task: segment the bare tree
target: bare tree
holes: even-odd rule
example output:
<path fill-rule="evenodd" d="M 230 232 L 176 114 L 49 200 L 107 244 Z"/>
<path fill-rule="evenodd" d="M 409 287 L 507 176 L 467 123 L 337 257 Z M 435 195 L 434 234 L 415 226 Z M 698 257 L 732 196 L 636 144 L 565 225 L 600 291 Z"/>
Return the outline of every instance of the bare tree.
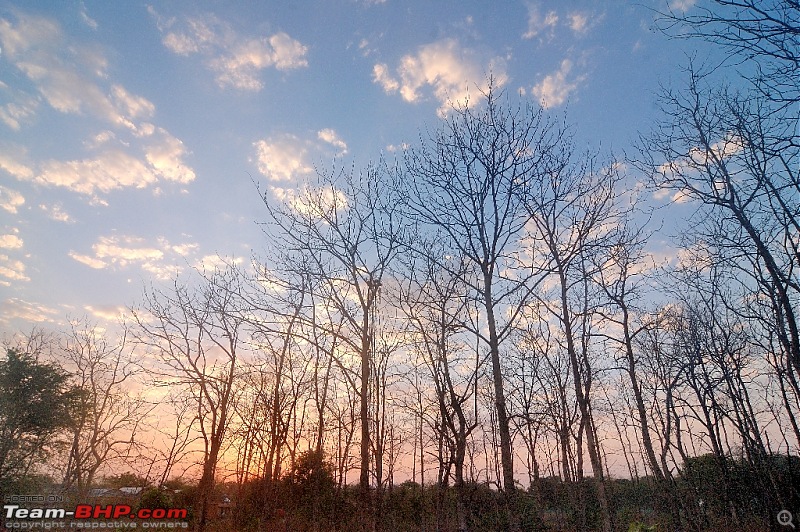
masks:
<path fill-rule="evenodd" d="M 533 185 L 526 207 L 530 212 L 533 231 L 532 237 L 538 245 L 532 252 L 532 260 L 551 265 L 553 283 L 536 294 L 540 309 L 553 319 L 569 360 L 576 399 L 581 415 L 578 438 L 585 437 L 587 450 L 593 474 L 596 480 L 604 530 L 610 531 L 612 526 L 609 500 L 606 492 L 604 471 L 592 413 L 592 382 L 595 377 L 597 357 L 592 354 L 593 320 L 597 303 L 592 279 L 597 275 L 598 265 L 602 263 L 598 258 L 606 256 L 615 243 L 617 227 L 624 219 L 624 209 L 619 205 L 617 187 L 622 181 L 615 164 L 597 167 L 593 157 L 586 157 L 582 162 L 574 163 L 575 156 L 569 143 L 564 143 L 549 172 Z"/>
<path fill-rule="evenodd" d="M 134 333 L 137 343 L 159 362 L 154 371 L 161 384 L 186 386 L 193 397 L 198 429 L 203 443 L 202 460 L 202 472 L 198 488 L 198 508 L 195 519 L 196 530 L 204 530 L 208 520 L 218 463 L 232 414 L 236 391 L 234 384 L 239 360 L 240 336 L 243 332 L 243 320 L 233 295 L 239 291 L 228 286 L 238 281 L 238 277 L 232 269 L 214 272 L 212 279 L 194 290 L 174 280 L 171 291 L 153 289 L 145 294 L 142 309 L 131 309 L 137 326 Z M 228 285 L 227 289 L 219 288 Z"/>
<path fill-rule="evenodd" d="M 503 488 L 509 497 L 508 512 L 512 530 L 519 526 L 512 509 L 515 489 L 512 442 L 503 370 L 504 346 L 525 303 L 541 275 L 524 263 L 519 254 L 530 217 L 525 205 L 533 180 L 547 171 L 554 153 L 553 149 L 561 132 L 545 118 L 542 111 L 527 107 L 514 111 L 501 106 L 501 97 L 490 88 L 474 106 L 468 104 L 451 109 L 439 130 L 419 148 L 407 153 L 405 164 L 406 184 L 406 207 L 409 217 L 422 225 L 438 230 L 445 245 L 475 268 L 475 275 L 465 278 L 472 298 L 480 303 L 482 325 L 470 332 L 479 336 L 488 349 L 493 382 L 494 404 L 499 433 Z"/>
<path fill-rule="evenodd" d="M 435 240 L 413 245 L 408 258 L 408 279 L 402 282 L 400 302 L 403 312 L 414 326 L 414 350 L 420 354 L 432 382 L 439 414 L 437 426 L 439 439 L 447 446 L 447 459 L 440 453 L 439 490 L 444 495 L 451 465 L 452 465 L 457 502 L 456 512 L 459 531 L 467 531 L 467 507 L 464 471 L 468 439 L 479 423 L 477 408 L 477 384 L 484 364 L 480 352 L 469 346 L 469 339 L 475 336 L 467 332 L 474 327 L 467 325 L 475 305 L 466 288 L 469 264 L 458 256 L 448 259 L 446 250 L 435 244 Z"/>
<path fill-rule="evenodd" d="M 363 175 L 342 173 L 337 176 L 321 175 L 318 183 L 313 186 L 309 184 L 285 204 L 276 207 L 265 194 L 264 200 L 270 219 L 271 235 L 287 256 L 286 262 L 302 263 L 319 296 L 338 316 L 331 322 L 316 321 L 315 326 L 325 334 L 335 335 L 340 341 L 340 348 L 348 350 L 361 362 L 356 380 L 352 382 L 359 397 L 361 434 L 359 483 L 366 516 L 370 514 L 370 462 L 371 446 L 370 423 L 370 382 L 375 329 L 373 319 L 379 304 L 379 294 L 385 277 L 399 250 L 402 227 L 397 210 L 397 200 L 391 197 L 392 188 L 381 165 L 369 167 Z"/>
<path fill-rule="evenodd" d="M 65 369 L 71 374 L 74 387 L 79 392 L 75 419 L 70 431 L 70 448 L 64 479 L 65 487 L 75 487 L 80 495 L 85 496 L 101 468 L 122 460 L 116 465 L 124 465 L 132 456 L 139 425 L 145 413 L 144 401 L 132 397 L 130 389 L 133 384 L 133 376 L 141 368 L 133 362 L 127 340 L 127 332 L 124 328 L 116 343 L 110 343 L 97 327 L 86 320 L 72 320 L 70 324 L 71 330 L 61 343 Z"/>
<path fill-rule="evenodd" d="M 747 75 L 762 95 L 786 107 L 796 102 L 800 85 L 797 74 L 800 64 L 800 3 L 796 0 L 714 0 L 707 5 L 701 5 L 681 13 L 674 11 L 660 13 L 656 23 L 665 33 L 681 38 L 701 39 L 719 45 L 730 53 L 735 65 L 752 66 L 756 73 Z"/>
<path fill-rule="evenodd" d="M 689 68 L 689 89 L 680 93 L 669 91 L 664 96 L 666 119 L 651 136 L 643 137 L 640 146 L 641 159 L 636 163 L 651 175 L 653 185 L 697 202 L 700 208 L 683 246 L 702 248 L 708 260 L 738 273 L 728 276 L 730 287 L 736 286 L 740 296 L 755 302 L 749 305 L 734 304 L 729 308 L 745 319 L 760 322 L 765 337 L 772 336 L 778 352 L 776 372 L 787 388 L 796 389 L 800 376 L 800 325 L 797 314 L 800 297 L 800 240 L 800 175 L 797 164 L 800 152 L 794 124 L 788 124 L 764 99 L 724 89 L 708 89 L 706 77 Z M 796 415 L 798 404 L 785 404 L 789 418 Z"/>

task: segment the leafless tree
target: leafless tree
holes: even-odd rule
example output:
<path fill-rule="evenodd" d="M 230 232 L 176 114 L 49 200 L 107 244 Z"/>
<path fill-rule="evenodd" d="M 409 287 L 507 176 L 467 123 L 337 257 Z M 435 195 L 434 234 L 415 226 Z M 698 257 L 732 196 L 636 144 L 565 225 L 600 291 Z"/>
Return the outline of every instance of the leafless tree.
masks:
<path fill-rule="evenodd" d="M 401 282 L 401 308 L 413 327 L 414 350 L 419 353 L 431 380 L 439 415 L 435 426 L 446 453 L 440 453 L 439 485 L 442 495 L 448 483 L 449 472 L 452 465 L 457 502 L 458 531 L 467 531 L 467 507 L 464 473 L 468 439 L 479 423 L 477 407 L 477 386 L 484 364 L 484 357 L 469 343 L 474 336 L 468 332 L 472 328 L 470 314 L 475 315 L 473 301 L 467 289 L 467 282 L 469 263 L 458 256 L 447 259 L 448 250 L 436 245 L 435 238 L 428 242 L 417 242 L 407 256 L 407 279 Z"/>
<path fill-rule="evenodd" d="M 85 496 L 101 468 L 115 463 L 119 467 L 134 458 L 133 453 L 140 424 L 146 411 L 144 400 L 133 397 L 134 376 L 140 369 L 131 356 L 131 351 L 127 343 L 127 331 L 123 328 L 116 342 L 110 342 L 97 326 L 85 319 L 70 321 L 70 332 L 62 338 L 60 350 L 63 355 L 63 364 L 72 377 L 73 384 L 78 392 L 76 417 L 70 431 L 70 449 L 64 477 L 64 486 L 76 488 L 79 494 Z"/>
<path fill-rule="evenodd" d="M 547 172 L 554 156 L 553 148 L 561 134 L 559 128 L 545 117 L 541 110 L 530 107 L 514 110 L 502 106 L 502 97 L 491 88 L 476 101 L 451 109 L 438 130 L 418 148 L 407 152 L 405 163 L 406 195 L 405 206 L 408 216 L 419 224 L 438 230 L 445 245 L 475 268 L 476 275 L 467 277 L 467 287 L 475 301 L 479 301 L 483 326 L 472 330 L 489 350 L 501 459 L 503 489 L 512 500 L 516 489 L 513 468 L 513 451 L 503 368 L 504 346 L 524 305 L 541 275 L 519 256 L 529 217 L 525 204 L 530 195 L 532 181 Z M 512 530 L 519 526 L 508 502 Z"/>
<path fill-rule="evenodd" d="M 730 53 L 734 65 L 741 67 L 753 67 L 755 74 L 746 74 L 763 96 L 782 105 L 790 106 L 797 101 L 800 84 L 797 73 L 800 68 L 800 3 L 796 0 L 715 0 L 707 5 L 698 5 L 685 12 L 671 11 L 660 13 L 657 19 L 657 26 L 669 35 L 680 38 L 705 40 L 718 45 Z"/>
<path fill-rule="evenodd" d="M 187 387 L 194 401 L 198 429 L 203 443 L 202 458 L 202 472 L 198 488 L 198 508 L 195 519 L 195 527 L 201 531 L 205 529 L 209 515 L 218 464 L 233 412 L 236 390 L 234 386 L 237 367 L 239 363 L 243 319 L 233 295 L 239 291 L 228 285 L 237 282 L 238 276 L 230 269 L 215 272 L 210 280 L 193 289 L 175 279 L 169 291 L 154 288 L 145 293 L 142 307 L 131 309 L 137 327 L 133 331 L 136 341 L 143 350 L 157 361 L 154 370 L 160 383 Z"/>
<path fill-rule="evenodd" d="M 777 353 L 774 361 L 775 369 L 785 388 L 795 390 L 800 379 L 800 328 L 796 311 L 800 302 L 800 241 L 800 176 L 798 164 L 800 153 L 795 125 L 785 123 L 781 114 L 760 98 L 726 89 L 708 89 L 707 78 L 690 68 L 688 89 L 680 93 L 671 91 L 664 95 L 666 119 L 651 136 L 641 138 L 639 166 L 649 172 L 656 187 L 697 203 L 700 207 L 692 230 L 687 232 L 684 247 L 703 249 L 707 260 L 738 273 L 728 276 L 729 287 L 735 287 L 741 298 L 752 302 L 746 306 L 735 300 L 730 308 L 744 319 L 761 323 L 764 338 L 771 336 Z M 787 417 L 795 417 L 798 407 L 796 401 L 786 401 Z"/>
<path fill-rule="evenodd" d="M 536 244 L 531 253 L 532 261 L 548 265 L 553 271 L 551 283 L 535 294 L 541 309 L 553 320 L 569 360 L 575 396 L 581 415 L 578 438 L 585 437 L 592 471 L 597 483 L 604 530 L 611 531 L 611 514 L 605 487 L 603 464 L 592 413 L 592 384 L 597 368 L 596 356 L 592 354 L 593 320 L 597 303 L 593 279 L 597 274 L 600 257 L 606 256 L 615 243 L 618 226 L 624 219 L 625 208 L 618 202 L 618 188 L 622 179 L 614 163 L 599 167 L 593 157 L 577 158 L 568 142 L 559 146 L 562 151 L 553 161 L 547 173 L 534 183 L 526 205 L 531 217 L 532 239 Z"/>
<path fill-rule="evenodd" d="M 343 173 L 320 176 L 317 183 L 307 185 L 285 203 L 275 206 L 266 193 L 263 199 L 269 215 L 268 231 L 292 262 L 302 263 L 321 300 L 337 314 L 330 324 L 319 320 L 314 325 L 325 334 L 335 335 L 339 341 L 339 348 L 348 351 L 358 359 L 360 365 L 356 379 L 352 381 L 359 398 L 360 410 L 360 474 L 359 483 L 366 515 L 370 515 L 370 463 L 371 445 L 370 422 L 370 386 L 375 329 L 373 319 L 379 304 L 379 296 L 384 279 L 399 250 L 403 226 L 398 214 L 396 198 L 392 198 L 392 186 L 386 178 L 387 173 L 381 164 L 368 168 L 363 174 Z"/>

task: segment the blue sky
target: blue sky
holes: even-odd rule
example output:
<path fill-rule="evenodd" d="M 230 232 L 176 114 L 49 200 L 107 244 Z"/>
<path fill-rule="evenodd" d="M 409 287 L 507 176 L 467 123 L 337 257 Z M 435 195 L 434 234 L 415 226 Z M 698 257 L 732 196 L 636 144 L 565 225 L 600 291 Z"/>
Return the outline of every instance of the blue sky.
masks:
<path fill-rule="evenodd" d="M 622 158 L 639 132 L 645 132 L 658 116 L 655 99 L 659 86 L 679 86 L 688 55 L 709 56 L 702 43 L 671 40 L 653 29 L 654 8 L 665 9 L 668 3 L 658 0 L 636 2 L 419 2 L 342 0 L 321 2 L 0 2 L 0 331 L 8 333 L 84 315 L 97 320 L 113 319 L 140 295 L 143 283 L 159 282 L 197 266 L 213 266 L 218 254 L 245 260 L 269 247 L 257 222 L 266 218 L 254 181 L 276 201 L 320 168 L 354 164 L 359 168 L 383 156 L 389 159 L 437 123 L 449 99 L 459 101 L 483 87 L 490 72 L 508 93 L 566 116 L 574 128 L 577 143 Z M 670 6 L 678 12 L 696 9 L 691 0 L 678 0 Z"/>

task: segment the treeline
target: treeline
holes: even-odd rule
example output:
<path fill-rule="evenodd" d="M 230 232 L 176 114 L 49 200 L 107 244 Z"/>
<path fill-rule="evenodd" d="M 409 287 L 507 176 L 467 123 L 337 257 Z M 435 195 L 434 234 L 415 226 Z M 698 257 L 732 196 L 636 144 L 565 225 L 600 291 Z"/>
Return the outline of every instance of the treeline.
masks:
<path fill-rule="evenodd" d="M 737 57 L 737 87 L 718 83 L 734 70 L 687 66 L 687 84 L 662 93 L 663 118 L 625 160 L 578 151 L 563 120 L 490 88 L 468 104 L 453 107 L 434 130 L 392 165 L 382 161 L 363 170 L 332 169 L 278 201 L 264 189 L 266 250 L 245 267 L 234 264 L 147 289 L 118 340 L 107 339 L 88 323 L 76 323 L 62 340 L 10 350 L 4 372 L 18 355 L 55 349 L 73 413 L 43 437 L 17 476 L 31 470 L 59 433 L 61 449 L 51 449 L 49 465 L 65 488 L 85 492 L 109 464 L 125 464 L 160 486 L 189 463 L 199 464 L 193 508 L 196 530 L 205 530 L 216 506 L 221 482 L 234 487 L 235 519 L 241 529 L 263 530 L 289 523 L 296 529 L 581 530 L 648 530 L 764 529 L 774 525 L 777 511 L 799 507 L 800 337 L 798 327 L 800 249 L 797 105 L 797 3 L 719 0 L 717 11 L 701 9 L 696 17 L 664 15 L 658 20 L 669 30 L 680 25 L 680 36 L 715 40 Z M 658 259 L 651 195 L 697 208 L 676 244 L 676 256 Z"/>

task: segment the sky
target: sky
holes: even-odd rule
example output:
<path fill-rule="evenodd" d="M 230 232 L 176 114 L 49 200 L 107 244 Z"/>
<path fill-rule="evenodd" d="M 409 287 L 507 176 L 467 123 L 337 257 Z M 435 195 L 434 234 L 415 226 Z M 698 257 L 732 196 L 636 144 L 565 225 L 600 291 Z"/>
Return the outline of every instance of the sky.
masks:
<path fill-rule="evenodd" d="M 24 332 L 84 316 L 97 321 L 113 320 L 139 299 L 145 284 L 163 282 L 197 268 L 212 268 L 223 256 L 245 261 L 268 252 L 269 242 L 259 223 L 267 219 L 259 190 L 277 202 L 321 169 L 366 165 L 381 158 L 392 159 L 436 126 L 451 102 L 474 101 L 490 75 L 511 97 L 540 106 L 571 123 L 577 144 L 621 160 L 658 117 L 656 97 L 660 87 L 681 84 L 688 56 L 714 54 L 696 41 L 671 40 L 654 28 L 655 9 L 671 8 L 679 13 L 697 8 L 692 0 L 512 2 L 362 0 L 233 2 L 211 1 L 135 2 L 29 0 L 0 4 L 0 333 Z"/>

